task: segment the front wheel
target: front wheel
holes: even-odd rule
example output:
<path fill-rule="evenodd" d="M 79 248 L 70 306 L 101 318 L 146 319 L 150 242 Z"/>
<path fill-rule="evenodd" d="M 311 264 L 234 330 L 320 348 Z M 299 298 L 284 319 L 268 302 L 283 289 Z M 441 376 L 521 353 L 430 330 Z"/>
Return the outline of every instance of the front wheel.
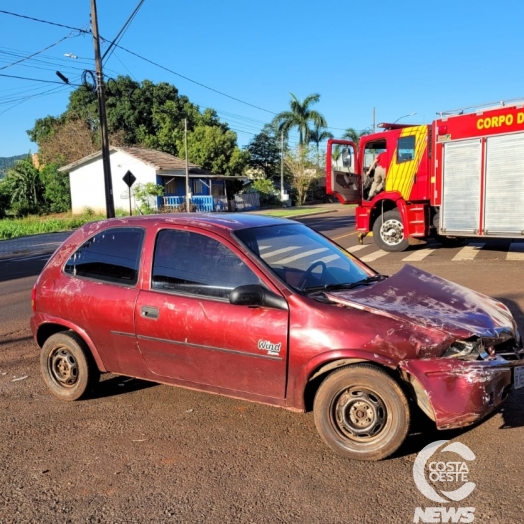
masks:
<path fill-rule="evenodd" d="M 82 398 L 100 378 L 100 373 L 89 350 L 79 336 L 72 332 L 58 333 L 49 337 L 44 344 L 41 351 L 40 362 L 41 370 L 44 381 L 53 394 L 62 400 L 73 401 Z"/>
<path fill-rule="evenodd" d="M 410 413 L 407 399 L 399 385 L 384 371 L 374 366 L 365 364 L 358 364 L 345 367 L 330 374 L 319 387 L 314 402 L 314 414 L 315 424 L 322 439 L 335 451 L 348 458 L 360 460 L 374 461 L 386 458 L 397 450 L 406 438 L 410 422 Z"/>
<path fill-rule="evenodd" d="M 404 234 L 404 228 L 400 212 L 396 209 L 386 212 L 378 217 L 373 224 L 373 234 L 374 240 L 380 249 L 390 252 L 400 252 L 405 250 L 409 245 L 409 241 Z"/>

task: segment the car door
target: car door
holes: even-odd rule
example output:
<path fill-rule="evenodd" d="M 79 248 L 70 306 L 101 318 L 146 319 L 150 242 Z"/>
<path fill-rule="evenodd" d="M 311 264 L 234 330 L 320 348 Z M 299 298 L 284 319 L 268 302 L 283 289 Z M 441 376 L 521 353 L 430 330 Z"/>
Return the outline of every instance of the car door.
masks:
<path fill-rule="evenodd" d="M 158 231 L 155 244 L 149 289 L 141 290 L 136 304 L 135 317 L 138 343 L 147 368 L 156 375 L 202 387 L 221 388 L 275 398 L 284 398 L 285 391 L 288 342 L 288 311 L 276 308 L 243 306 L 230 304 L 228 297 L 232 289 L 240 285 L 261 283 L 261 276 L 231 243 L 209 233 L 194 230 L 170 228 Z"/>

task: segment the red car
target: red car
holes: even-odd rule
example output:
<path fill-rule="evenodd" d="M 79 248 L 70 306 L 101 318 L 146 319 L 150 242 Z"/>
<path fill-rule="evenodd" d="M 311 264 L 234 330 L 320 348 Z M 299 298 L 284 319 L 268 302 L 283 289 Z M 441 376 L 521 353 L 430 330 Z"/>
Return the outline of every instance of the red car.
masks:
<path fill-rule="evenodd" d="M 462 427 L 478 421 L 494 410 L 514 388 L 524 387 L 524 349 L 514 319 L 505 304 L 410 266 L 389 277 L 379 274 L 328 239 L 305 226 L 292 221 L 245 214 L 197 214 L 193 213 L 114 219 L 87 224 L 75 232 L 52 256 L 33 287 L 31 325 L 35 341 L 41 348 L 41 370 L 48 388 L 62 400 L 75 400 L 87 394 L 105 371 L 303 411 L 313 408 L 318 433 L 331 448 L 347 457 L 375 461 L 395 453 L 406 437 L 415 404 L 434 421 L 439 429 Z"/>

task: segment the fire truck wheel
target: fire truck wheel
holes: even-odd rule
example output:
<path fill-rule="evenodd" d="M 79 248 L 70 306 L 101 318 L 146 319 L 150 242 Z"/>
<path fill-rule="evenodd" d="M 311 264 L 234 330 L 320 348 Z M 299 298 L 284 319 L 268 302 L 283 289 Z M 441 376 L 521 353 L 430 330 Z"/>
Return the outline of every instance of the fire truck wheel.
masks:
<path fill-rule="evenodd" d="M 375 220 L 373 227 L 373 234 L 374 240 L 380 249 L 390 252 L 400 252 L 405 250 L 409 245 L 409 240 L 404 235 L 404 229 L 401 217 L 399 211 L 395 209 L 386 212 Z"/>

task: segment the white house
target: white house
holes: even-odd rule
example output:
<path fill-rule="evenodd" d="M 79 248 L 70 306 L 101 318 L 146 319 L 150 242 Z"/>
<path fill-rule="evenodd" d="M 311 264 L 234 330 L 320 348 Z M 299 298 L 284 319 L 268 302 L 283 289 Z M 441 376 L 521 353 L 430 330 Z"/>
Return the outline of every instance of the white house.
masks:
<path fill-rule="evenodd" d="M 115 209 L 129 210 L 129 187 L 124 181 L 124 177 L 129 170 L 136 179 L 134 185 L 139 184 L 153 183 L 161 185 L 164 189 L 164 197 L 159 197 L 157 206 L 176 206 L 185 201 L 186 189 L 186 164 L 184 160 L 164 152 L 136 147 L 116 147 L 110 146 L 110 155 L 113 195 Z M 81 214 L 88 208 L 101 213 L 105 213 L 106 207 L 103 164 L 101 151 L 62 167 L 59 171 L 69 173 L 71 193 L 72 209 L 73 214 Z M 227 200 L 224 180 L 236 178 L 242 179 L 246 177 L 231 177 L 209 173 L 193 163 L 188 163 L 191 199 L 200 211 L 211 211 L 227 209 Z M 132 209 L 136 208 L 133 196 L 132 198 Z"/>

